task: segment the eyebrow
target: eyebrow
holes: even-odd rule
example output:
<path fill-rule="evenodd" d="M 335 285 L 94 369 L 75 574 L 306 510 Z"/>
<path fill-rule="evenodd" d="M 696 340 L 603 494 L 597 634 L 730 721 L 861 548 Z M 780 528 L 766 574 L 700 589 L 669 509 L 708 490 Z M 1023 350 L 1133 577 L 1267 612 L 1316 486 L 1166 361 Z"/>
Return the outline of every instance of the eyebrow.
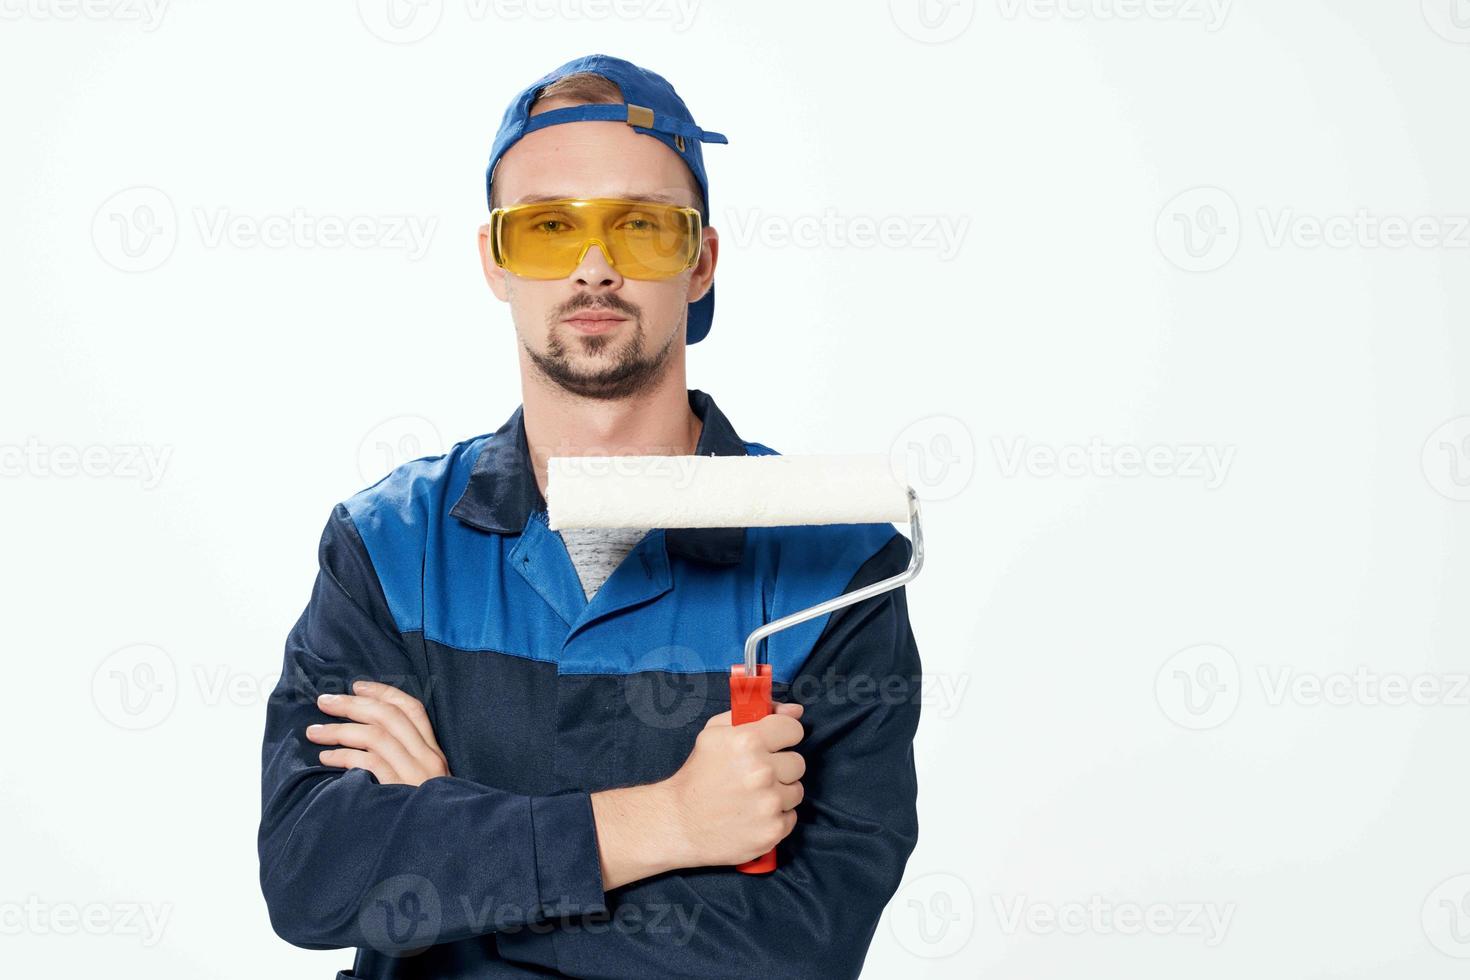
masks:
<path fill-rule="evenodd" d="M 616 198 L 659 202 L 673 204 L 680 206 L 686 206 L 676 195 L 664 192 L 637 193 L 625 192 L 611 196 Z M 560 200 L 577 199 L 577 195 L 569 194 L 536 194 L 522 197 L 516 200 L 514 204 L 526 204 Z"/>

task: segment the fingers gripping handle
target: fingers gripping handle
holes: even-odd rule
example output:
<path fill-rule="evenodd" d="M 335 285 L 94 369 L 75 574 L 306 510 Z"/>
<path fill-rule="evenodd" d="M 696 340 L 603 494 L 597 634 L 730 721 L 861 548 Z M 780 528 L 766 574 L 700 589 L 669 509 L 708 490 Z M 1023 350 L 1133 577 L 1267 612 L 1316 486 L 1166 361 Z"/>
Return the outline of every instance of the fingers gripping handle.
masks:
<path fill-rule="evenodd" d="M 738 725 L 756 721 L 773 713 L 772 697 L 771 664 L 759 663 L 757 676 L 747 676 L 744 662 L 731 666 L 730 681 L 730 699 L 733 725 Z M 736 866 L 739 871 L 750 874 L 768 873 L 776 869 L 776 852 L 774 847 L 765 854 Z"/>

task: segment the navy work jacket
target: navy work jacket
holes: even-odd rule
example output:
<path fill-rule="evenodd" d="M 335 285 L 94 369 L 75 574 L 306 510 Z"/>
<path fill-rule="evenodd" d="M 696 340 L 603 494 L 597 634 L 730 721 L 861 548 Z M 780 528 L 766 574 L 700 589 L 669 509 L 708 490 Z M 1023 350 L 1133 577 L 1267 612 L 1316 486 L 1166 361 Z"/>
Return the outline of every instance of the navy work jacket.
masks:
<path fill-rule="evenodd" d="M 589 601 L 560 535 L 548 528 L 519 407 L 499 430 L 458 443 L 444 455 L 410 461 L 333 508 L 320 540 L 318 574 L 307 606 L 287 637 L 281 678 L 267 706 L 258 848 L 261 884 L 275 932 L 297 946 L 313 949 L 358 947 L 355 965 L 337 977 L 842 978 L 858 976 L 874 931 L 918 838 L 913 742 L 920 711 L 921 666 L 901 587 L 775 634 L 767 642 L 775 700 L 804 702 L 805 796 L 772 874 L 746 875 L 729 866 L 682 869 L 604 891 L 590 792 L 666 779 L 683 765 L 708 717 L 729 709 L 728 675 L 749 633 L 762 624 L 903 571 L 912 555 L 910 541 L 890 524 L 649 530 Z M 368 770 L 325 767 L 304 732 L 308 724 L 338 721 L 316 708 L 317 694 L 347 692 L 358 678 L 393 684 L 422 700 L 452 774 L 413 786 L 380 784 Z M 770 455 L 776 450 L 741 439 L 707 393 L 689 390 L 690 407 L 703 421 L 698 455 Z"/>

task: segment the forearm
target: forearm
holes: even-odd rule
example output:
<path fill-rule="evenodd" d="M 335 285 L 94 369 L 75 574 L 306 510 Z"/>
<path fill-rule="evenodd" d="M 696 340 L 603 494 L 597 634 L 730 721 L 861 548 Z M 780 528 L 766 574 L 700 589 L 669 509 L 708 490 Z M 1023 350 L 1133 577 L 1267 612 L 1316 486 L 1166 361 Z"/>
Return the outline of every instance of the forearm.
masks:
<path fill-rule="evenodd" d="M 265 802 L 259 842 L 261 885 L 273 925 L 283 939 L 308 949 L 371 945 L 381 950 L 397 942 L 384 931 L 380 909 L 404 903 L 440 909 L 427 934 L 413 933 L 403 948 L 462 939 L 561 915 L 605 911 L 604 893 L 597 874 L 595 835 L 587 800 L 576 793 L 527 798 L 454 777 L 435 778 L 418 787 L 376 784 L 365 770 L 343 772 L 287 776 Z"/>
<path fill-rule="evenodd" d="M 680 821 L 674 796 L 663 782 L 591 793 L 604 889 L 608 891 L 641 879 L 695 864 Z"/>

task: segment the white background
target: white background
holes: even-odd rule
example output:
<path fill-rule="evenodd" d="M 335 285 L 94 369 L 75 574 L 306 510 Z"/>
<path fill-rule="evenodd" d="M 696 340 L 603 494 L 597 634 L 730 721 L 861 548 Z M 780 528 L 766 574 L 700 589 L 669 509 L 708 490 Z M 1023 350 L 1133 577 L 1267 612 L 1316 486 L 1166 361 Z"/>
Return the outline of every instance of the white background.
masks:
<path fill-rule="evenodd" d="M 0 590 L 7 646 L 0 767 L 0 969 L 9 975 L 322 978 L 351 963 L 351 951 L 299 951 L 273 936 L 258 887 L 255 849 L 263 704 L 314 576 L 317 538 L 332 506 L 398 463 L 498 427 L 520 401 L 509 315 L 483 285 L 475 252 L 487 151 L 507 100 L 571 56 L 604 51 L 671 78 L 702 125 L 731 139 L 705 150 L 722 250 L 714 331 L 689 353 L 689 384 L 713 393 L 742 436 L 786 452 L 896 451 L 917 461 L 930 560 L 908 594 L 929 691 L 918 738 L 922 838 L 870 949 L 865 977 L 1461 977 L 1470 963 L 1467 589 L 1470 585 L 1469 188 L 1470 3 L 1460 0 L 1215 0 L 924 0 L 843 4 L 435 0 L 352 3 L 0 0 L 0 255 L 5 375 L 0 390 Z M 356 218 L 362 239 L 343 246 L 314 232 Z M 1155 446 L 1153 472 L 1117 472 Z"/>

